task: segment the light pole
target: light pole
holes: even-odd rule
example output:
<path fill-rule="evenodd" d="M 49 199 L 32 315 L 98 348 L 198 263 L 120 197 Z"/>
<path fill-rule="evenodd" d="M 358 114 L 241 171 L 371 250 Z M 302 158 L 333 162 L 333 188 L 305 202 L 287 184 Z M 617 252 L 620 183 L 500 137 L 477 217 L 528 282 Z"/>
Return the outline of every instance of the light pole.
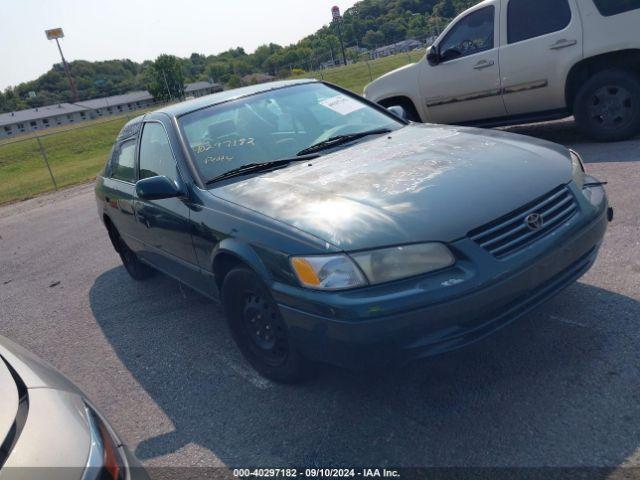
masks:
<path fill-rule="evenodd" d="M 74 80 L 72 76 L 68 65 L 62 51 L 59 41 L 59 39 L 64 37 L 64 34 L 62 28 L 53 28 L 55 29 L 46 30 L 45 32 L 47 39 L 51 40 L 55 40 L 60 54 L 65 72 L 68 79 L 69 84 L 72 94 L 74 103 L 79 100 L 77 91 Z"/>
<path fill-rule="evenodd" d="M 331 12 L 332 10 L 332 16 L 333 20 L 337 27 L 339 39 L 341 47 L 342 55 L 343 59 L 343 63 L 346 67 L 347 64 L 345 51 L 342 34 L 340 24 L 341 19 L 340 10 L 338 6 L 333 6 Z"/>
<path fill-rule="evenodd" d="M 161 69 L 164 80 L 164 83 L 171 102 L 173 102 L 173 100 L 170 89 L 169 88 L 166 75 L 164 69 Z"/>

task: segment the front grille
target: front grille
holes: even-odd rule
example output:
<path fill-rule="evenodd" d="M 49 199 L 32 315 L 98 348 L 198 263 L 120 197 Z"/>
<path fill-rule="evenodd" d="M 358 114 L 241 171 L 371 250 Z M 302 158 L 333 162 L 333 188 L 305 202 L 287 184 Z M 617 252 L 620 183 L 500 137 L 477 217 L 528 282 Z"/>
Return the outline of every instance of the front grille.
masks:
<path fill-rule="evenodd" d="M 468 236 L 475 242 L 494 256 L 498 258 L 504 258 L 518 251 L 550 233 L 573 217 L 579 211 L 575 198 L 567 186 L 561 186 L 532 202 L 507 215 L 496 220 L 484 226 L 469 232 Z M 526 220 L 536 213 L 542 220 L 542 225 L 537 229 L 532 229 Z"/>

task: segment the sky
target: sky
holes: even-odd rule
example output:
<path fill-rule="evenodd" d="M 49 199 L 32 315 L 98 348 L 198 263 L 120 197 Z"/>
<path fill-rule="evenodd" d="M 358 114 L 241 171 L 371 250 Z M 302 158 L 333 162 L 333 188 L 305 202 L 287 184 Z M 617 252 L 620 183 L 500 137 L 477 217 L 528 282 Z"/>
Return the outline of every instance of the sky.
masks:
<path fill-rule="evenodd" d="M 154 60 L 161 52 L 185 57 L 194 52 L 210 55 L 241 45 L 250 54 L 259 45 L 271 42 L 286 45 L 297 41 L 331 21 L 331 6 L 338 5 L 343 11 L 355 4 L 354 0 L 75 0 L 0 0 L 0 90 L 36 78 L 50 69 L 53 64 L 61 61 L 54 41 L 47 41 L 44 30 L 61 26 L 66 34 L 60 45 L 67 60 L 102 60 L 127 58 L 135 61 Z"/>

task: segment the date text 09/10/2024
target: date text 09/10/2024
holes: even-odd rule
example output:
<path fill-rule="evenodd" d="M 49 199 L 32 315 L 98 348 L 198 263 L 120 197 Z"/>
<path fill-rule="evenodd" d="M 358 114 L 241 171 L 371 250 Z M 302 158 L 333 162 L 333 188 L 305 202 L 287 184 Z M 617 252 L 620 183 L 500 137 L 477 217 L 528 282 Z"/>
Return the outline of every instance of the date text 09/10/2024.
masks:
<path fill-rule="evenodd" d="M 357 477 L 370 478 L 396 478 L 400 476 L 397 470 L 381 468 L 362 468 L 358 469 L 348 468 L 308 468 L 303 470 L 299 470 L 294 468 L 259 468 L 255 469 L 233 469 L 233 477 L 246 478 L 256 477 L 265 478 L 346 478 L 353 478 Z"/>

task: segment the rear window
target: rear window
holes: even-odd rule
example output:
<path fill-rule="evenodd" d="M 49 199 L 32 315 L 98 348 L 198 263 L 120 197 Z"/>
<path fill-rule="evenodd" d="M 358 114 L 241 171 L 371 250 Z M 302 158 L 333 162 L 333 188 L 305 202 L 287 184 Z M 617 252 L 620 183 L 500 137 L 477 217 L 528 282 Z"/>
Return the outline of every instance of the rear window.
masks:
<path fill-rule="evenodd" d="M 567 0 L 510 0 L 508 7 L 508 42 L 511 44 L 559 31 L 567 27 L 571 21 L 572 16 L 570 7 Z M 604 2 L 610 0 L 599 0 Z"/>
<path fill-rule="evenodd" d="M 640 9 L 640 0 L 593 0 L 600 12 L 604 16 L 611 16 L 619 14 L 633 10 Z"/>
<path fill-rule="evenodd" d="M 116 149 L 112 165 L 111 176 L 115 179 L 133 183 L 135 180 L 135 152 L 136 144 L 135 140 L 128 140 L 119 145 Z"/>

